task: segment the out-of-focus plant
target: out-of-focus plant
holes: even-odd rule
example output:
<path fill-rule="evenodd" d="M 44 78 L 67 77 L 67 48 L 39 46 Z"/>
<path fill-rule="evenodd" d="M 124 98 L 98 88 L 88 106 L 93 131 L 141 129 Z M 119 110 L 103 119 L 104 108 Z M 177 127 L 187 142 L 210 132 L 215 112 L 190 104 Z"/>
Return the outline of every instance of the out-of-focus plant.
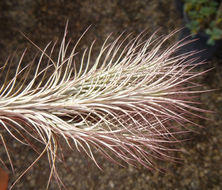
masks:
<path fill-rule="evenodd" d="M 192 34 L 192 35 L 196 35 L 198 33 L 204 33 L 209 36 L 209 38 L 207 42 L 209 45 L 214 45 L 216 40 L 221 40 L 222 38 L 222 1 L 220 0 L 184 0 L 184 10 L 187 15 L 188 19 L 187 27 L 189 28 Z"/>
<path fill-rule="evenodd" d="M 76 63 L 76 47 L 78 43 L 71 49 L 69 49 L 70 41 L 66 42 L 66 31 L 56 59 L 53 59 L 53 52 L 55 45 L 48 44 L 45 49 L 41 49 L 35 45 L 41 53 L 38 60 L 34 59 L 31 64 L 21 67 L 25 53 L 21 57 L 13 78 L 9 79 L 10 69 L 6 72 L 10 59 L 1 68 L 2 77 L 6 73 L 4 81 L 0 89 L 0 125 L 2 141 L 12 166 L 9 150 L 3 136 L 4 132 L 8 132 L 11 136 L 21 143 L 31 147 L 40 155 L 30 167 L 16 180 L 14 184 L 40 159 L 43 154 L 47 152 L 51 173 L 49 181 L 53 175 L 60 181 L 56 171 L 55 162 L 57 158 L 61 138 L 65 139 L 67 146 L 84 152 L 100 167 L 93 154 L 92 148 L 94 148 L 107 158 L 115 163 L 122 164 L 121 160 L 133 166 L 140 164 L 148 168 L 159 168 L 155 161 L 160 160 L 170 161 L 175 159 L 170 152 L 179 150 L 172 146 L 180 142 L 179 136 L 189 131 L 185 124 L 197 125 L 190 119 L 194 116 L 198 117 L 203 110 L 198 107 L 198 103 L 194 101 L 194 96 L 202 92 L 195 88 L 199 85 L 191 81 L 205 72 L 197 72 L 193 70 L 198 64 L 192 65 L 192 60 L 188 58 L 194 53 L 187 53 L 175 56 L 175 51 L 184 44 L 178 43 L 163 50 L 162 46 L 173 34 L 153 40 L 154 35 L 147 39 L 143 33 L 126 44 L 128 37 L 123 39 L 122 35 L 112 42 L 108 42 L 109 38 L 103 44 L 94 62 L 91 61 L 93 44 L 83 52 L 80 63 Z M 33 77 L 29 81 L 29 76 L 35 64 L 37 64 Z M 39 149 L 44 145 L 43 150 Z"/>

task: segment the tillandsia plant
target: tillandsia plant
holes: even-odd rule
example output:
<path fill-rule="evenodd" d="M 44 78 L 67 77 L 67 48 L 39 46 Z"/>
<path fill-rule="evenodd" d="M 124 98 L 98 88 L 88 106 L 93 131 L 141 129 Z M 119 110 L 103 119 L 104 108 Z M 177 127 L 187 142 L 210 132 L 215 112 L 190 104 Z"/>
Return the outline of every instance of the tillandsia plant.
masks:
<path fill-rule="evenodd" d="M 174 54 L 183 44 L 179 43 L 163 49 L 163 45 L 174 33 L 167 36 L 154 39 L 154 35 L 147 39 L 145 34 L 143 33 L 126 43 L 130 36 L 123 38 L 121 34 L 115 41 L 109 43 L 109 37 L 104 42 L 94 62 L 91 60 L 93 44 L 83 52 L 80 63 L 76 64 L 76 47 L 79 42 L 69 51 L 70 41 L 66 42 L 67 29 L 64 34 L 56 60 L 52 56 L 55 45 L 51 45 L 51 50 L 47 53 L 50 48 L 49 43 L 44 50 L 36 46 L 41 54 L 38 59 L 22 68 L 21 66 L 25 52 L 21 57 L 14 75 L 11 79 L 6 76 L 0 90 L 0 130 L 8 133 L 19 142 L 30 147 L 40 155 L 33 163 L 15 182 L 11 187 L 38 161 L 43 154 L 47 152 L 51 173 L 49 179 L 53 176 L 60 182 L 61 181 L 56 171 L 55 163 L 59 150 L 61 139 L 65 140 L 67 146 L 84 152 L 100 167 L 93 155 L 92 147 L 97 150 L 108 159 L 121 165 L 125 162 L 134 166 L 140 164 L 150 169 L 159 167 L 155 161 L 160 160 L 170 161 L 175 159 L 170 152 L 179 150 L 172 145 L 179 143 L 179 135 L 190 130 L 184 124 L 198 125 L 192 122 L 192 116 L 201 117 L 199 113 L 203 111 L 194 100 L 195 95 L 201 92 L 192 80 L 205 72 L 197 72 L 193 70 L 198 64 L 192 65 L 192 59 L 188 59 L 192 52 L 179 55 Z M 9 151 L 2 132 L 1 138 L 10 161 L 11 160 Z M 32 80 L 28 81 L 28 77 L 35 63 L 37 63 Z M 5 73 L 9 60 L 1 69 L 1 74 Z M 45 147 L 39 152 L 38 145 Z"/>

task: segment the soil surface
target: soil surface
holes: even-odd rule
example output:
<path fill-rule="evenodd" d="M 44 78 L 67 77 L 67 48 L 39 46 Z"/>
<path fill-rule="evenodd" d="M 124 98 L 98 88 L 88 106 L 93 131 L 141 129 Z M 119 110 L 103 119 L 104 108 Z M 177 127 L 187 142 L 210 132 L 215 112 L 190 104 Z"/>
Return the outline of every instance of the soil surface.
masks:
<path fill-rule="evenodd" d="M 110 33 L 113 33 L 111 40 L 116 37 L 124 31 L 136 35 L 146 30 L 149 36 L 158 29 L 158 35 L 167 34 L 181 27 L 181 18 L 175 7 L 173 0 L 130 0 L 126 1 L 120 0 L 55 0 L 51 1 L 39 0 L 22 0 L 18 1 L 8 0 L 0 0 L 0 66 L 3 66 L 8 56 L 14 54 L 14 60 L 11 66 L 11 71 L 15 70 L 21 55 L 27 46 L 28 48 L 23 64 L 31 60 L 37 51 L 24 36 L 21 32 L 41 48 L 44 48 L 50 41 L 54 41 L 62 38 L 67 19 L 69 21 L 68 32 L 68 37 L 73 38 L 71 43 L 75 43 L 84 31 L 90 26 L 89 30 L 83 38 L 79 46 L 80 51 L 89 46 L 96 39 L 94 51 L 97 52 L 103 42 Z M 59 175 L 68 190 L 109 190 L 113 189 L 124 190 L 163 190 L 167 189 L 190 190 L 218 190 L 222 189 L 222 95 L 222 56 L 219 54 L 207 62 L 207 67 L 215 67 L 210 72 L 198 78 L 198 82 L 204 85 L 204 89 L 216 89 L 215 91 L 203 94 L 199 97 L 204 107 L 215 112 L 202 114 L 207 120 L 201 119 L 194 121 L 205 128 L 195 128 L 196 133 L 191 134 L 191 140 L 180 145 L 183 151 L 175 155 L 182 160 L 182 164 L 172 163 L 164 163 L 164 167 L 168 170 L 165 174 L 158 171 L 150 171 L 143 167 L 135 168 L 128 166 L 124 168 L 109 162 L 95 152 L 95 157 L 104 171 L 99 170 L 91 160 L 77 151 L 65 151 L 64 156 L 64 163 L 59 162 L 57 163 Z M 15 169 L 15 175 L 10 171 L 10 184 L 22 173 L 37 156 L 29 147 L 24 146 L 10 137 L 6 132 L 1 130 L 8 145 Z M 49 164 L 45 155 L 28 173 L 24 175 L 14 188 L 16 190 L 42 190 L 46 188 L 49 174 Z M 5 151 L 1 143 L 0 145 L 0 158 L 4 160 L 7 158 Z M 55 190 L 59 189 L 55 181 L 52 180 L 49 190 Z M 175 42 L 177 38 L 176 34 L 169 43 Z M 8 160 L 5 164 L 9 167 Z"/>

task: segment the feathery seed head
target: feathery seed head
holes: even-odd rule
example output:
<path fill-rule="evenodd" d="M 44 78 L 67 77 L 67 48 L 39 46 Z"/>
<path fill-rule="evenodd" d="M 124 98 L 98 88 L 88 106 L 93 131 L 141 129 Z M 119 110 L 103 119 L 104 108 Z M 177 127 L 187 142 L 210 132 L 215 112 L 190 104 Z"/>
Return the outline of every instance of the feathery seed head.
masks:
<path fill-rule="evenodd" d="M 13 78 L 9 80 L 7 76 L 0 90 L 0 128 L 6 131 L 17 140 L 25 145 L 29 145 L 37 151 L 34 142 L 45 145 L 44 149 L 30 167 L 46 152 L 54 175 L 59 180 L 55 167 L 55 163 L 60 138 L 64 138 L 70 148 L 76 147 L 78 151 L 83 151 L 100 167 L 93 155 L 92 146 L 107 158 L 120 164 L 120 160 L 134 166 L 140 164 L 148 168 L 159 168 L 155 163 L 155 159 L 166 160 L 174 160 L 168 152 L 176 150 L 170 145 L 180 142 L 176 136 L 188 130 L 184 127 L 184 123 L 193 123 L 189 116 L 198 116 L 198 112 L 202 112 L 193 100 L 193 95 L 200 93 L 195 87 L 199 86 L 191 81 L 202 73 L 192 70 L 197 66 L 191 64 L 192 60 L 188 59 L 192 54 L 175 55 L 176 50 L 183 44 L 178 43 L 163 50 L 162 45 L 172 34 L 154 41 L 152 36 L 146 40 L 142 34 L 125 44 L 125 39 L 121 41 L 121 35 L 114 42 L 108 43 L 108 38 L 104 43 L 95 61 L 91 61 L 93 45 L 83 52 L 79 66 L 75 61 L 77 43 L 68 54 L 69 42 L 66 44 L 66 31 L 56 60 L 51 57 L 55 44 L 51 48 L 51 53 L 46 53 L 52 44 L 48 44 L 43 51 L 35 45 L 41 53 L 33 77 L 29 82 L 28 76 L 34 64 L 21 68 L 21 64 L 25 53 L 21 57 Z M 1 73 L 5 71 L 6 65 L 1 68 Z M 119 161 L 114 160 L 113 156 L 117 157 Z M 3 143 L 7 152 L 6 143 Z"/>

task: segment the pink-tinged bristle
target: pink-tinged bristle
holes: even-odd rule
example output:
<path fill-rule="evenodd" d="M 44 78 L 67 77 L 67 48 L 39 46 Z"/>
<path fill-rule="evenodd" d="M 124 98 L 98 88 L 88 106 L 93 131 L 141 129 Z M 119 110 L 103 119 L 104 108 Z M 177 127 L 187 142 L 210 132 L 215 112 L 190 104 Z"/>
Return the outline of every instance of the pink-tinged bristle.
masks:
<path fill-rule="evenodd" d="M 196 52 L 188 53 L 176 56 L 175 52 L 183 45 L 179 42 L 163 51 L 162 46 L 175 32 L 165 37 L 153 41 L 152 36 L 148 39 L 142 34 L 132 40 L 127 44 L 128 37 L 122 40 L 122 34 L 114 42 L 108 43 L 109 39 L 105 41 L 94 63 L 90 59 L 93 47 L 93 43 L 89 49 L 84 51 L 78 71 L 75 59 L 76 55 L 75 49 L 79 42 L 68 55 L 69 42 L 66 43 L 66 30 L 65 32 L 57 59 L 53 59 L 52 54 L 56 44 L 53 44 L 49 55 L 47 53 L 50 47 L 50 43 L 42 50 L 32 42 L 41 53 L 36 69 L 33 77 L 27 85 L 23 82 L 28 80 L 28 75 L 24 74 L 34 65 L 29 65 L 24 68 L 20 68 L 25 52 L 23 54 L 20 60 L 15 74 L 11 81 L 5 81 L 0 91 L 0 126 L 19 142 L 32 147 L 40 155 L 20 177 L 21 177 L 40 159 L 43 154 L 47 153 L 51 170 L 50 180 L 53 175 L 59 183 L 62 183 L 56 171 L 55 164 L 60 139 L 64 138 L 70 148 L 76 147 L 80 151 L 84 152 L 100 167 L 93 154 L 92 147 L 96 148 L 106 158 L 121 165 L 125 162 L 134 166 L 140 164 L 149 169 L 160 169 L 154 160 L 172 161 L 176 159 L 169 153 L 179 150 L 172 146 L 180 143 L 179 136 L 188 132 L 187 123 L 198 126 L 192 121 L 192 117 L 201 117 L 200 113 L 206 111 L 198 107 L 195 96 L 206 91 L 198 89 L 199 85 L 192 82 L 195 78 L 205 73 L 194 70 L 197 65 L 191 64 L 195 59 L 187 59 Z M 40 152 L 36 147 L 38 143 L 45 145 L 44 151 Z M 23 81 L 18 80 L 21 75 L 24 75 Z M 49 60 L 45 63 L 45 58 Z M 45 68 L 41 69 L 44 64 Z"/>

